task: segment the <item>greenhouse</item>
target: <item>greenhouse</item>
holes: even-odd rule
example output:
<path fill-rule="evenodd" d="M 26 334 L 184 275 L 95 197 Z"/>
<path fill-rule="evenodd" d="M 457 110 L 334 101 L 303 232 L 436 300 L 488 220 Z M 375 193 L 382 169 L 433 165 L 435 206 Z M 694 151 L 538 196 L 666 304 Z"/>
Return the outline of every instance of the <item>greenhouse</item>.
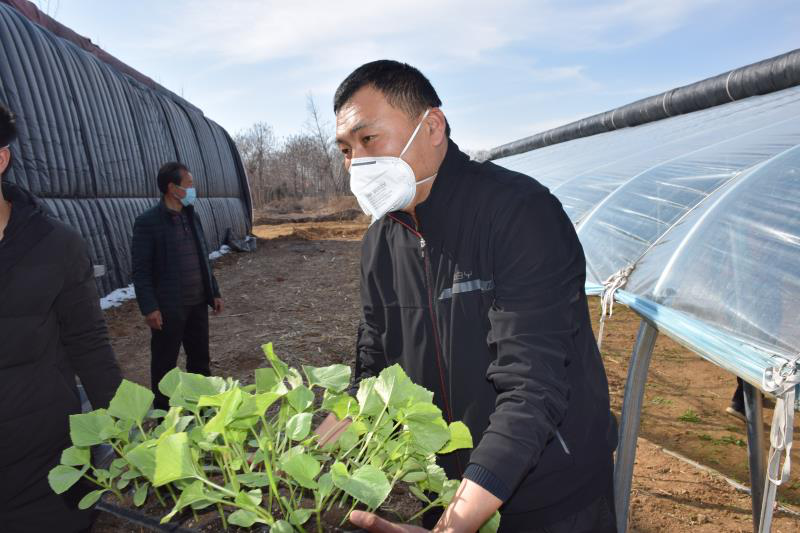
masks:
<path fill-rule="evenodd" d="M 615 477 L 620 528 L 624 532 L 641 398 L 655 336 L 660 331 L 755 387 L 778 396 L 768 474 L 776 483 L 767 482 L 767 506 L 761 529 L 768 530 L 775 485 L 788 477 L 788 464 L 780 471 L 781 454 L 790 451 L 800 337 L 800 197 L 800 86 L 800 50 L 780 56 L 492 150 L 496 163 L 540 179 L 560 200 L 575 226 L 587 259 L 587 294 L 602 295 L 603 321 L 612 312 L 614 301 L 627 305 L 643 318 L 627 383 Z M 747 387 L 754 521 L 759 522 L 760 482 L 763 478 L 761 431 L 761 397 Z"/>
<path fill-rule="evenodd" d="M 93 262 L 99 266 L 98 286 L 102 295 L 130 283 L 130 236 L 135 217 L 156 202 L 159 195 L 155 180 L 159 166 L 174 159 L 188 165 L 198 183 L 200 198 L 196 208 L 206 232 L 208 249 L 217 250 L 229 235 L 240 240 L 250 231 L 251 209 L 248 185 L 240 157 L 228 133 L 189 102 L 147 78 L 41 12 L 28 2 L 0 2 L 0 99 L 20 116 L 20 136 L 13 149 L 20 156 L 14 158 L 6 178 L 38 195 L 57 217 L 78 229 L 89 244 Z"/>

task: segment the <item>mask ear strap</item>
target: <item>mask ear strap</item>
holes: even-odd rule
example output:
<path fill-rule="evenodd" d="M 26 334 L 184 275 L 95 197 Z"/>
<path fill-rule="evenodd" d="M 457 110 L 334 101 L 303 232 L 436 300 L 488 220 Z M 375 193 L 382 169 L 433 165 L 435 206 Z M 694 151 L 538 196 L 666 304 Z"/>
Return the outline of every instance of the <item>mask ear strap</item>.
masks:
<path fill-rule="evenodd" d="M 422 118 L 419 123 L 413 131 L 412 135 L 400 154 L 401 159 L 410 146 L 415 138 L 425 119 L 428 115 L 431 109 L 429 107 L 425 112 Z"/>

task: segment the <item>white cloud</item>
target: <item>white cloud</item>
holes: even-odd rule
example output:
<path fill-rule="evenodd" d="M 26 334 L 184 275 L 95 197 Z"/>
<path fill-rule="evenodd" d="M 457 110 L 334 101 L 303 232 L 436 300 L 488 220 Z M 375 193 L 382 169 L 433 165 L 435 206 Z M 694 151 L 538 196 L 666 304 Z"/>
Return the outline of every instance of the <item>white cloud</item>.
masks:
<path fill-rule="evenodd" d="M 342 70 L 378 57 L 435 58 L 442 62 L 457 60 L 477 63 L 487 53 L 514 43 L 523 43 L 540 50 L 596 50 L 631 46 L 660 36 L 674 30 L 711 5 L 719 4 L 722 0 L 607 0 L 603 1 L 497 0 L 491 3 L 471 0 L 407 0 L 403 2 L 344 0 L 338 2 L 237 0 L 222 3 L 217 0 L 197 0 L 162 4 L 170 24 L 150 27 L 152 47 L 175 54 L 203 54 L 216 61 L 238 64 L 249 64 L 286 59 L 305 59 L 305 67 L 317 70 Z M 575 75 L 574 71 L 565 70 L 551 75 Z"/>

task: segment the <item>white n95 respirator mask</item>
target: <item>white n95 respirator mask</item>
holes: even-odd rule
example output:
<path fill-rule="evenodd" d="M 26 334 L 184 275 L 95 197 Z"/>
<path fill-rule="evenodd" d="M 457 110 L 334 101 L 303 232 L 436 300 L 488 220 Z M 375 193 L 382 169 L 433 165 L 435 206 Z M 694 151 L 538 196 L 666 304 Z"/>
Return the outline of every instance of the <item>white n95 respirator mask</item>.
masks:
<path fill-rule="evenodd" d="M 402 158 L 412 143 L 430 110 L 429 108 L 425 113 L 398 157 L 386 156 L 353 158 L 350 167 L 350 187 L 363 211 L 372 217 L 373 222 L 390 212 L 403 209 L 411 203 L 415 196 L 417 186 L 433 179 L 434 175 L 417 182 L 413 170 Z"/>

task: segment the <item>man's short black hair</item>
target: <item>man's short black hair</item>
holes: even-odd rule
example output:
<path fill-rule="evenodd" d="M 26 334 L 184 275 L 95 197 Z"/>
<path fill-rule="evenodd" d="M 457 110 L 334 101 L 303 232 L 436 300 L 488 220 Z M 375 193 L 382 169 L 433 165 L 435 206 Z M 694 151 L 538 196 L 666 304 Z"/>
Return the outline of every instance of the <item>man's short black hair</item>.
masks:
<path fill-rule="evenodd" d="M 180 162 L 167 162 L 159 170 L 157 178 L 158 187 L 162 194 L 166 194 L 168 191 L 168 186 L 171 182 L 176 185 L 180 185 L 182 178 L 182 172 L 189 172 L 188 168 Z"/>
<path fill-rule="evenodd" d="M 17 138 L 17 131 L 14 113 L 10 111 L 7 107 L 0 103 L 0 148 L 8 145 Z"/>
<path fill-rule="evenodd" d="M 402 110 L 412 117 L 419 117 L 429 108 L 441 107 L 442 103 L 431 83 L 419 70 L 407 64 L 392 60 L 377 60 L 363 65 L 354 70 L 338 87 L 334 96 L 334 113 L 338 113 L 341 108 L 351 99 L 356 92 L 366 86 L 371 86 L 382 93 L 391 105 Z M 450 128 L 447 123 L 445 133 L 449 138 Z"/>

